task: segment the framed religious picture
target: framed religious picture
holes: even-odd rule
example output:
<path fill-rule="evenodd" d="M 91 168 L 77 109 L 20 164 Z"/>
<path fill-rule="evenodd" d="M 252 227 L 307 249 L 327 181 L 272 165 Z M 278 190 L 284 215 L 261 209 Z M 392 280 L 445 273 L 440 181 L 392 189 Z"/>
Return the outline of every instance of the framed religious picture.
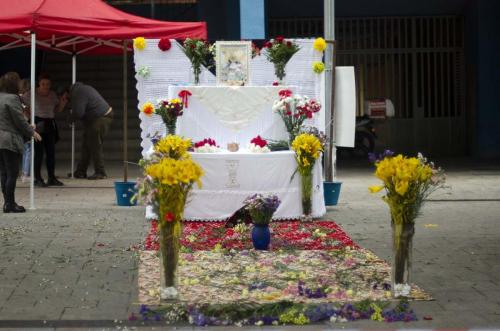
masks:
<path fill-rule="evenodd" d="M 250 78 L 249 73 L 252 48 L 250 41 L 216 41 L 216 77 L 217 85 L 234 86 L 241 86 L 248 85 Z"/>

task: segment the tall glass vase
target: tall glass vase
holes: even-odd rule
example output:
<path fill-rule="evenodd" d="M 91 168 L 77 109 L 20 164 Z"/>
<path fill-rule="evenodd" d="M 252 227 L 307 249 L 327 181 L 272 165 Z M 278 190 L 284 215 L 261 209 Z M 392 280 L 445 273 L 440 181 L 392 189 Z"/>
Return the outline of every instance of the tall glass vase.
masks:
<path fill-rule="evenodd" d="M 301 186 L 302 200 L 302 204 L 303 214 L 306 220 L 308 220 L 311 218 L 312 208 L 312 177 L 313 179 L 312 170 L 312 166 L 308 169 L 300 172 L 301 174 Z"/>
<path fill-rule="evenodd" d="M 192 75 L 191 79 L 190 79 L 195 86 L 201 85 L 200 84 L 201 65 L 202 64 L 192 64 L 192 69 L 191 73 Z"/>
<path fill-rule="evenodd" d="M 285 70 L 286 62 L 276 62 L 275 64 L 274 62 L 275 74 L 278 79 L 280 85 L 285 85 L 284 79 L 286 75 Z"/>
<path fill-rule="evenodd" d="M 159 222 L 160 238 L 160 259 L 161 263 L 160 272 L 161 279 L 160 284 L 160 298 L 165 301 L 176 300 L 178 297 L 178 267 L 180 244 L 180 239 L 182 232 L 182 224 L 181 222 L 183 214 L 185 202 L 185 194 L 179 187 L 173 186 L 170 190 L 166 190 L 160 193 L 164 193 L 160 201 L 160 218 Z"/>
<path fill-rule="evenodd" d="M 394 297 L 409 297 L 411 289 L 412 265 L 412 251 L 414 232 L 415 234 L 414 224 L 414 220 L 406 220 L 400 215 L 392 215 L 391 220 L 393 239 L 393 252 L 392 275 L 392 289 Z"/>
<path fill-rule="evenodd" d="M 161 278 L 160 285 L 160 296 L 162 300 L 174 300 L 178 298 L 178 271 L 179 249 L 179 244 L 180 230 L 181 226 L 180 222 L 169 222 L 160 226 L 160 258 L 161 262 L 160 273 Z"/>
<path fill-rule="evenodd" d="M 167 134 L 170 135 L 175 135 L 176 133 L 176 119 L 172 120 L 174 121 L 168 120 L 169 121 L 164 121 L 167 131 Z"/>

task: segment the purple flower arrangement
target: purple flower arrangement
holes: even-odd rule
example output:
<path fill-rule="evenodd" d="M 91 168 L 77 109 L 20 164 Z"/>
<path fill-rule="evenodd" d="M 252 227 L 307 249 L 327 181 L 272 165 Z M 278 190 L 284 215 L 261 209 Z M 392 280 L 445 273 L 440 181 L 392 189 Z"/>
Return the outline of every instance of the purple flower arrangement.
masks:
<path fill-rule="evenodd" d="M 254 306 L 250 309 L 242 308 L 246 304 L 241 304 L 236 308 L 232 309 L 228 306 L 217 308 L 210 306 L 188 306 L 176 311 L 180 318 L 175 319 L 180 322 L 186 320 L 191 324 L 197 326 L 254 325 L 273 325 L 282 324 L 279 317 L 291 310 L 300 311 L 308 319 L 308 323 L 319 323 L 324 321 L 341 322 L 353 321 L 372 318 L 376 308 L 380 306 L 381 316 L 380 320 L 388 323 L 397 322 L 409 322 L 418 320 L 416 314 L 411 308 L 407 300 L 402 300 L 393 308 L 388 307 L 389 303 L 374 302 L 367 300 L 354 304 L 347 303 L 340 306 L 334 303 L 323 303 L 307 305 L 284 302 L 273 304 L 267 304 L 259 308 Z M 170 313 L 164 309 L 154 310 L 142 304 L 139 313 L 144 321 L 163 321 L 164 317 Z M 132 313 L 129 317 L 130 322 L 138 320 L 136 315 Z M 303 287 L 304 295 L 307 289 Z"/>
<path fill-rule="evenodd" d="M 368 158 L 369 162 L 374 164 L 377 162 L 382 160 L 387 157 L 391 157 L 395 154 L 393 151 L 389 150 L 384 150 L 384 152 L 379 154 L 374 153 L 370 153 L 368 154 Z"/>
<path fill-rule="evenodd" d="M 254 194 L 254 195 L 247 197 L 243 203 L 246 211 L 247 210 L 252 218 L 253 223 L 256 225 L 268 225 L 270 222 L 274 213 L 278 208 L 281 202 L 277 195 L 269 195 L 265 196 L 261 194 Z"/>

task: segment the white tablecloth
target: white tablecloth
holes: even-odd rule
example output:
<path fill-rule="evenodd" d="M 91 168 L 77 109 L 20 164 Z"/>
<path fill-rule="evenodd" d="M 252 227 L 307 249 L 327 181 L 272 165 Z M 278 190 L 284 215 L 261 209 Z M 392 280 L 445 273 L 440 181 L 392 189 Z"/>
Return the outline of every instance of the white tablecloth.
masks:
<path fill-rule="evenodd" d="M 251 139 L 258 135 L 267 138 L 279 140 L 288 138 L 286 129 L 279 115 L 272 111 L 273 102 L 279 99 L 278 91 L 288 87 L 278 86 L 246 86 L 240 87 L 218 86 L 169 86 L 169 98 L 178 97 L 178 93 L 183 90 L 189 90 L 193 95 L 189 97 L 188 108 L 184 110 L 184 114 L 177 120 L 177 134 L 191 138 L 194 142 L 208 138 L 213 138 L 221 147 L 226 148 L 228 142 L 237 142 L 244 146 L 249 143 Z"/>
<path fill-rule="evenodd" d="M 184 216 L 186 220 L 222 220 L 228 218 L 237 210 L 241 208 L 246 197 L 255 193 L 276 193 L 281 200 L 281 204 L 274 216 L 274 219 L 295 219 L 302 215 L 300 180 L 300 174 L 295 174 L 294 179 L 290 181 L 292 175 L 297 167 L 293 152 L 289 151 L 276 152 L 259 154 L 246 152 L 233 153 L 229 152 L 213 153 L 192 153 L 193 160 L 200 164 L 206 174 L 202 177 L 203 189 L 194 189 L 186 207 Z M 324 201 L 323 190 L 322 168 L 320 162 L 317 162 L 314 168 L 313 186 L 312 217 L 322 217 L 326 212 Z"/>

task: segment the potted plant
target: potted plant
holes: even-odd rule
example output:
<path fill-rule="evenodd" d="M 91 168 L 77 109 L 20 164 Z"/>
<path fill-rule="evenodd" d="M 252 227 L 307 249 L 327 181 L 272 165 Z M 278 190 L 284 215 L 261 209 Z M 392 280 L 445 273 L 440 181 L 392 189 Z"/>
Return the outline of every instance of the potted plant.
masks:
<path fill-rule="evenodd" d="M 244 201 L 245 209 L 250 215 L 254 226 L 252 230 L 252 239 L 255 250 L 266 250 L 269 248 L 270 240 L 269 224 L 275 211 L 277 210 L 281 202 L 277 195 L 269 195 L 265 196 L 261 194 L 255 194 L 250 196 Z"/>

